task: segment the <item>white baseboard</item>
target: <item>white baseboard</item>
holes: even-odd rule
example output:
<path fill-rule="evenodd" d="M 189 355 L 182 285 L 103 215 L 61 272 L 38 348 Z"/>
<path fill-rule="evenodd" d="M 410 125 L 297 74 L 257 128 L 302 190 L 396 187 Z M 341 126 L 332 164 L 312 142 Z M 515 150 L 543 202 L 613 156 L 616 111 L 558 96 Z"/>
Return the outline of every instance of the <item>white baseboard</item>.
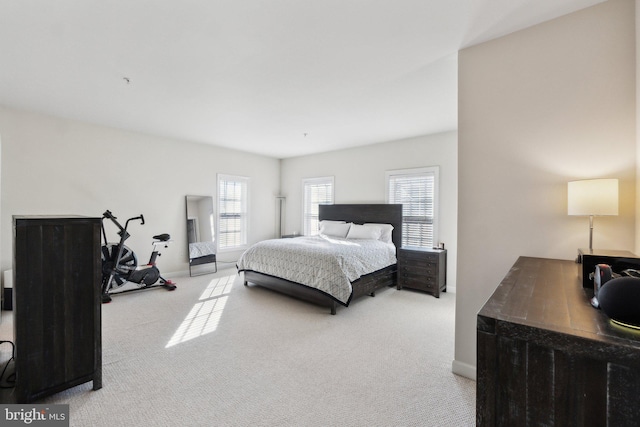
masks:
<path fill-rule="evenodd" d="M 453 373 L 470 379 L 476 381 L 476 367 L 456 360 L 452 361 L 452 371 Z"/>

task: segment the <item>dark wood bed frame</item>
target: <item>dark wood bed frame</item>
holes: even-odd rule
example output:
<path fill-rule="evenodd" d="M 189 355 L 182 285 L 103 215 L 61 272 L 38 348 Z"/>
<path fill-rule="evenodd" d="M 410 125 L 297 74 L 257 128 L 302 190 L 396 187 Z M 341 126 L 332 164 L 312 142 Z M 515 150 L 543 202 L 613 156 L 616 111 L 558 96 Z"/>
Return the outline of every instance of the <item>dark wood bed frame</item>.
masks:
<path fill-rule="evenodd" d="M 319 220 L 338 220 L 360 224 L 367 223 L 387 223 L 393 225 L 392 240 L 397 249 L 401 246 L 402 238 L 402 205 L 398 204 L 335 204 L 333 205 L 319 205 Z M 322 291 L 298 283 L 252 271 L 244 271 L 244 285 L 251 283 L 283 293 L 287 295 L 323 306 L 330 307 L 332 315 L 336 315 L 337 304 L 345 305 Z M 388 286 L 392 286 L 396 283 L 397 265 L 395 264 L 364 276 L 352 282 L 353 293 L 350 301 L 364 295 L 375 296 L 375 291 Z"/>

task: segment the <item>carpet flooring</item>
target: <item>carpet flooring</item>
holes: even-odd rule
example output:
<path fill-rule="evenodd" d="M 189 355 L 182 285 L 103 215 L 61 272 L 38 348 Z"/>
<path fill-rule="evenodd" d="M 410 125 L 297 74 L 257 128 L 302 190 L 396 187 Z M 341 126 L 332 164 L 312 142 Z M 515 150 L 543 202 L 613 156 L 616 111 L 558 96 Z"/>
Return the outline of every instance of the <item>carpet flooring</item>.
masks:
<path fill-rule="evenodd" d="M 173 277 L 179 288 L 174 292 L 155 289 L 113 296 L 113 302 L 102 306 L 103 338 L 103 389 L 96 391 L 87 383 L 43 399 L 37 403 L 69 403 L 71 426 L 469 426 L 475 425 L 475 382 L 450 373 L 453 358 L 455 295 L 446 293 L 438 299 L 420 292 L 390 288 L 379 291 L 375 297 L 363 297 L 338 310 L 334 317 L 327 310 L 256 286 L 245 287 L 234 268 L 222 268 L 215 274 L 196 277 Z M 0 324 L 0 339 L 11 339 L 11 312 L 3 312 Z"/>

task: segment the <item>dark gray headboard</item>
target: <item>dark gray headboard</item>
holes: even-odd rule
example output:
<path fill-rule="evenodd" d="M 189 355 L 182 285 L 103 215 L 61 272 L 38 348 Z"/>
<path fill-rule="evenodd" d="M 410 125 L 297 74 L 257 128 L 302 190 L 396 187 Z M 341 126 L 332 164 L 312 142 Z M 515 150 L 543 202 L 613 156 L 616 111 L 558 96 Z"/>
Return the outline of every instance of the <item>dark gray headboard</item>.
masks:
<path fill-rule="evenodd" d="M 359 224 L 368 223 L 387 223 L 393 225 L 392 240 L 394 244 L 398 249 L 402 244 L 402 204 L 335 204 L 333 205 L 319 205 L 319 220 L 331 220 L 351 222 Z"/>

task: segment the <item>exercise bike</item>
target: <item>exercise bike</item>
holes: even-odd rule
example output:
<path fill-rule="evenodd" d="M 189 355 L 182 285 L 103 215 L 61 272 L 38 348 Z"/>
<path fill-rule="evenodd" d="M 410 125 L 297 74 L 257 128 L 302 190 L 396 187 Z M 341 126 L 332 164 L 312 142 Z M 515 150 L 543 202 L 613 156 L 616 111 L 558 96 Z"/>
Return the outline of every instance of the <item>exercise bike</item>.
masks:
<path fill-rule="evenodd" d="M 103 213 L 102 233 L 105 242 L 101 249 L 102 255 L 102 303 L 112 302 L 110 294 L 127 292 L 161 286 L 170 291 L 176 290 L 176 284 L 170 280 L 164 279 L 156 266 L 156 258 L 161 255 L 158 250 L 158 246 L 168 247 L 170 240 L 170 235 L 165 233 L 153 236 L 153 248 L 148 265 L 138 266 L 136 254 L 123 243 L 131 236 L 127 230 L 130 221 L 141 220 L 141 226 L 145 224 L 143 215 L 127 219 L 124 227 L 118 222 L 116 217 L 108 210 Z M 104 219 L 109 219 L 118 227 L 119 243 L 108 243 L 104 223 Z M 116 291 L 128 282 L 137 284 L 138 288 Z"/>

